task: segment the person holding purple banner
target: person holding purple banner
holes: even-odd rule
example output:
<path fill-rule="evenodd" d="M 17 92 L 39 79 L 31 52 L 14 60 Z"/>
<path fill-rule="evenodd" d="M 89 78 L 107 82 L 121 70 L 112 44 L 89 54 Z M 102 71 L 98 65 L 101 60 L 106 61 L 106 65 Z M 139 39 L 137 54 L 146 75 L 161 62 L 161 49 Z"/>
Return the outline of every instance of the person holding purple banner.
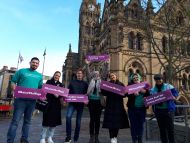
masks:
<path fill-rule="evenodd" d="M 46 143 L 46 133 L 48 133 L 48 137 L 47 142 L 50 143 L 54 143 L 52 139 L 54 134 L 55 128 L 57 126 L 62 124 L 61 117 L 61 102 L 62 98 L 61 96 L 48 93 L 47 93 L 46 97 L 48 102 L 48 106 L 46 111 L 44 112 L 43 113 L 43 119 L 42 124 L 43 128 L 42 129 L 40 143 Z M 63 87 L 63 84 L 60 82 L 59 81 L 61 74 L 61 72 L 57 71 L 56 71 L 51 79 L 46 82 L 46 84 L 50 84 L 56 86 Z"/>
<path fill-rule="evenodd" d="M 76 125 L 74 135 L 74 142 L 76 143 L 78 141 L 79 137 L 81 121 L 84 105 L 84 103 L 76 103 L 70 102 L 67 108 L 66 119 L 66 134 L 65 143 L 71 143 L 71 138 L 72 124 L 72 116 L 75 110 L 76 112 L 77 110 L 76 121 Z M 69 87 L 68 85 L 69 93 L 70 94 L 87 94 L 88 84 L 83 80 L 84 74 L 82 69 L 78 69 L 76 73 L 76 75 L 77 79 L 70 82 Z"/>
<path fill-rule="evenodd" d="M 143 128 L 145 121 L 146 112 L 146 108 L 144 104 L 144 97 L 146 97 L 150 95 L 148 89 L 141 89 L 141 91 L 133 94 L 127 94 L 128 100 L 127 104 L 128 110 L 129 119 L 130 123 L 131 134 L 132 140 L 133 143 L 142 143 L 143 131 L 144 130 Z M 140 83 L 141 79 L 140 75 L 135 73 L 130 77 L 131 79 L 129 85 L 133 84 L 137 84 Z"/>
<path fill-rule="evenodd" d="M 158 124 L 160 130 L 160 134 L 161 142 L 164 143 L 175 143 L 174 134 L 174 118 L 175 108 L 175 104 L 174 100 L 169 100 L 165 102 L 164 102 L 154 105 L 153 106 L 153 110 L 155 114 Z M 162 91 L 171 90 L 173 96 L 176 97 L 178 96 L 178 93 L 176 89 L 171 85 L 163 82 L 163 78 L 162 75 L 158 74 L 157 73 L 154 77 L 155 82 L 155 86 L 152 88 L 150 92 L 152 95 L 158 93 Z"/>
<path fill-rule="evenodd" d="M 89 83 L 89 85 L 87 93 L 89 97 L 89 101 L 88 105 L 90 116 L 89 130 L 90 134 L 90 138 L 89 143 L 99 143 L 99 137 L 98 139 L 99 134 L 100 124 L 100 119 L 103 107 L 102 105 L 103 103 L 101 102 L 105 101 L 105 100 L 101 98 L 105 98 L 100 94 L 100 87 L 101 79 L 99 71 L 96 71 L 90 72 L 89 64 L 91 63 L 86 60 L 86 66 L 87 76 Z M 102 75 L 102 78 L 106 77 L 106 76 L 107 74 L 106 69 Z M 106 61 L 106 66 L 108 66 L 108 61 Z M 107 70 L 109 69 L 108 67 Z M 106 75 L 104 75 L 105 73 Z"/>
<path fill-rule="evenodd" d="M 107 128 L 109 129 L 109 133 L 111 141 L 111 143 L 117 143 L 117 138 L 119 131 L 119 129 L 129 128 L 129 126 L 128 117 L 126 112 L 124 108 L 123 99 L 123 98 L 127 96 L 122 96 L 118 94 L 114 93 L 110 91 L 108 91 L 101 89 L 101 93 L 105 96 L 106 96 L 106 105 L 104 114 L 103 127 L 103 128 Z M 120 82 L 117 78 L 117 77 L 115 73 L 110 73 L 110 82 L 116 84 L 123 86 L 124 86 L 124 84 Z"/>
<path fill-rule="evenodd" d="M 23 116 L 24 115 L 22 130 L 21 136 L 20 143 L 30 143 L 28 142 L 29 130 L 29 126 L 30 128 L 32 114 L 35 108 L 36 102 L 36 100 L 27 98 L 15 98 L 14 101 L 14 108 L 12 120 L 9 127 L 7 135 L 7 143 L 13 143 L 16 135 L 16 131 L 19 124 L 19 122 Z M 17 71 L 13 77 L 11 82 L 12 89 L 15 90 L 16 86 L 21 86 L 27 88 L 33 88 L 35 89 L 42 88 L 42 83 L 43 79 L 41 74 L 35 70 L 39 67 L 39 60 L 37 57 L 33 57 L 30 62 L 30 68 L 24 68 Z"/>

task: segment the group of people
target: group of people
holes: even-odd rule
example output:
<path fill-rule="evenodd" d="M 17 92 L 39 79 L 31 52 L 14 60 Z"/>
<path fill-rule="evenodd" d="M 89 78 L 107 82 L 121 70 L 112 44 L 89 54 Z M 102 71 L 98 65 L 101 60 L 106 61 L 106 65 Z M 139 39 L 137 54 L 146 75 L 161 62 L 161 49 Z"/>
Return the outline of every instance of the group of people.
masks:
<path fill-rule="evenodd" d="M 127 93 L 123 96 L 117 94 L 100 88 L 101 80 L 107 80 L 112 83 L 122 86 L 124 85 L 118 78 L 116 73 L 110 72 L 108 77 L 106 77 L 107 73 L 101 74 L 97 71 L 90 72 L 89 67 L 89 62 L 86 61 L 87 81 L 84 80 L 84 73 L 83 69 L 78 69 L 76 73 L 76 79 L 70 82 L 69 86 L 67 87 L 69 90 L 69 94 L 84 94 L 88 95 L 89 103 L 80 103 L 72 102 L 68 103 L 66 115 L 66 134 L 65 143 L 71 143 L 72 139 L 72 117 L 74 112 L 76 111 L 76 125 L 73 139 L 74 143 L 77 143 L 79 136 L 83 111 L 85 104 L 88 106 L 90 116 L 89 133 L 90 139 L 86 142 L 93 143 L 100 143 L 99 139 L 100 121 L 102 110 L 104 108 L 103 128 L 107 128 L 109 131 L 110 139 L 111 143 L 117 143 L 117 138 L 119 131 L 119 129 L 130 128 L 132 140 L 133 143 L 143 143 L 143 130 L 147 108 L 144 104 L 144 98 L 153 94 L 170 89 L 175 89 L 172 85 L 163 82 L 162 76 L 159 74 L 154 75 L 155 85 L 152 89 L 145 88 L 133 94 L 129 94 Z M 13 117 L 8 130 L 7 137 L 7 143 L 13 143 L 18 125 L 21 118 L 23 115 L 23 123 L 20 143 L 28 143 L 29 127 L 31 123 L 32 112 L 33 112 L 35 108 L 36 100 L 25 98 L 14 98 L 14 108 Z M 46 112 L 43 112 L 42 128 L 40 140 L 40 143 L 54 143 L 53 138 L 55 127 L 62 124 L 61 117 L 61 103 L 65 100 L 61 96 L 48 93 L 46 96 L 48 103 L 48 107 Z M 175 143 L 174 136 L 174 125 L 173 121 L 175 108 L 174 100 L 170 100 L 165 102 L 154 105 L 153 108 L 158 124 L 160 131 L 160 135 L 162 143 Z M 35 57 L 30 60 L 30 68 L 21 69 L 16 72 L 12 80 L 12 88 L 13 90 L 18 86 L 22 86 L 28 88 L 42 88 L 42 75 L 36 71 L 39 65 L 39 59 Z M 65 87 L 59 80 L 61 73 L 57 70 L 51 79 L 46 82 L 46 84 L 50 84 L 56 86 Z M 137 84 L 141 82 L 141 78 L 139 74 L 135 73 L 130 77 L 130 81 L 129 85 L 133 84 Z M 128 113 L 124 108 L 123 98 L 128 97 L 127 108 L 128 106 Z M 173 92 L 173 96 L 178 96 L 177 92 Z M 107 67 L 104 71 L 109 70 Z"/>

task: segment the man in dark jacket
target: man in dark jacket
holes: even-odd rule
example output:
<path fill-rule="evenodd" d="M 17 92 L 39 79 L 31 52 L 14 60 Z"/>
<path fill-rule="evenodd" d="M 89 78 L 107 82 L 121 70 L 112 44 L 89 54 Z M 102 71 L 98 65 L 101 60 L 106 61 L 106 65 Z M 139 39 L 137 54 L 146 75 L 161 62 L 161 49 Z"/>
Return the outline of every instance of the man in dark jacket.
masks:
<path fill-rule="evenodd" d="M 76 126 L 74 136 L 74 142 L 77 142 L 79 137 L 80 129 L 81 119 L 83 111 L 84 105 L 84 103 L 69 103 L 67 110 L 66 121 L 66 136 L 65 143 L 71 143 L 71 134 L 72 126 L 71 124 L 72 120 L 72 116 L 75 110 L 77 111 L 76 124 Z M 88 85 L 87 82 L 83 81 L 83 73 L 82 69 L 78 69 L 76 75 L 77 79 L 72 81 L 71 82 L 68 87 L 70 91 L 69 90 L 69 94 L 87 94 Z"/>

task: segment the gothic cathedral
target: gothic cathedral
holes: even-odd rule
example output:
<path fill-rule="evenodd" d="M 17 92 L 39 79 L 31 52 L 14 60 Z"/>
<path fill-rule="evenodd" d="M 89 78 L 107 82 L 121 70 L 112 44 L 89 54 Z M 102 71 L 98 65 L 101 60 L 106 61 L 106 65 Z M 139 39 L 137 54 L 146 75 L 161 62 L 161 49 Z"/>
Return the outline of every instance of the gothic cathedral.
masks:
<path fill-rule="evenodd" d="M 79 34 L 78 53 L 72 52 L 71 45 L 69 45 L 69 50 L 65 62 L 63 66 L 63 82 L 67 87 L 69 81 L 73 79 L 77 68 L 83 67 L 86 54 L 92 54 L 96 55 L 105 54 L 109 54 L 110 58 L 110 70 L 116 72 L 120 80 L 127 85 L 129 77 L 133 73 L 139 73 L 143 78 L 145 80 L 149 81 L 150 84 L 154 85 L 153 75 L 158 73 L 165 74 L 165 71 L 157 57 L 154 52 L 152 44 L 147 36 L 141 19 L 146 16 L 150 16 L 152 21 L 156 20 L 158 16 L 163 10 L 154 11 L 152 0 L 148 0 L 145 7 L 140 0 L 131 0 L 127 3 L 123 2 L 126 0 L 105 0 L 102 12 L 101 11 L 101 5 L 95 0 L 82 0 L 82 1 L 79 13 Z M 177 74 L 175 78 L 174 84 L 181 92 L 181 97 L 182 102 L 189 103 L 190 99 L 190 62 L 189 58 L 190 54 L 190 41 L 187 45 L 186 56 L 185 60 L 179 62 L 185 62 L 183 63 L 189 66 L 184 70 Z M 165 37 L 164 32 L 159 28 L 155 28 L 154 34 L 156 32 L 157 37 L 160 41 L 161 46 L 164 47 L 167 41 Z M 100 63 L 95 63 L 91 65 L 91 70 L 96 69 L 101 71 L 104 64 Z M 178 20 L 182 23 L 184 17 L 180 16 Z"/>

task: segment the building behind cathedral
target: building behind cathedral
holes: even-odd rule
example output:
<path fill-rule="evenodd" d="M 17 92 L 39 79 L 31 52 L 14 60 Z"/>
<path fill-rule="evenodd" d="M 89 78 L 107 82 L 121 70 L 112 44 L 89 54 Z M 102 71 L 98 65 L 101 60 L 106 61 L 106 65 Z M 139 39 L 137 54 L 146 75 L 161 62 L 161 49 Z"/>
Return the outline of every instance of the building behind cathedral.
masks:
<path fill-rule="evenodd" d="M 65 62 L 63 66 L 63 82 L 67 86 L 69 82 L 73 79 L 76 72 L 77 68 L 84 67 L 84 63 L 85 57 L 88 54 L 98 55 L 103 54 L 109 54 L 110 58 L 110 70 L 118 74 L 119 80 L 127 85 L 129 78 L 132 73 L 139 73 L 142 77 L 148 81 L 153 85 L 154 83 L 153 76 L 158 73 L 163 74 L 166 73 L 160 64 L 158 58 L 154 54 L 152 47 L 147 38 L 140 19 L 148 14 L 150 15 L 152 20 L 154 20 L 161 10 L 154 12 L 154 8 L 151 0 L 148 0 L 146 8 L 143 8 L 141 0 L 131 0 L 126 4 L 124 4 L 124 0 L 105 0 L 104 3 L 102 13 L 101 12 L 101 5 L 95 0 L 82 0 L 82 1 L 79 13 L 79 34 L 78 53 L 72 52 L 72 48 L 69 44 L 69 50 Z M 190 42 L 187 41 L 185 55 L 186 55 L 183 61 L 179 61 L 187 65 L 186 69 L 181 71 L 175 78 L 174 85 L 181 91 L 180 100 L 184 103 L 189 103 L 190 99 Z M 161 46 L 164 48 L 165 44 L 165 35 L 163 31 L 158 28 L 154 32 L 156 33 Z M 100 62 L 91 64 L 91 70 L 97 70 L 101 71 L 103 69 L 104 63 Z M 180 14 L 179 21 L 187 20 Z M 182 10 L 177 13 L 182 13 Z M 166 1 L 172 2 L 173 0 Z"/>

